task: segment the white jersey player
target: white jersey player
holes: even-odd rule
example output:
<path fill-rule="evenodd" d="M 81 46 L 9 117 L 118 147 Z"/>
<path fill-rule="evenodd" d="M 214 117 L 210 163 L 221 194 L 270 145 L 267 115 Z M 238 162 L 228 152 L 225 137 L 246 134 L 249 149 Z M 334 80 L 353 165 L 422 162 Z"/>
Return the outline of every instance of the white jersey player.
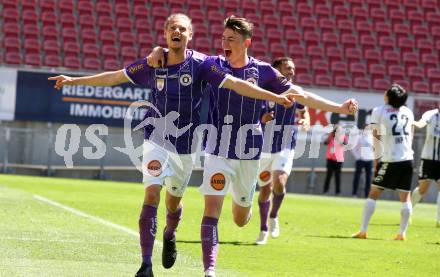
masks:
<path fill-rule="evenodd" d="M 437 216 L 437 227 L 440 227 L 440 102 L 439 100 L 437 109 L 430 110 L 424 113 L 419 121 L 415 122 L 414 126 L 421 128 L 426 127 L 426 136 L 421 157 L 421 162 L 419 170 L 419 186 L 413 191 L 412 198 L 412 206 L 416 205 L 423 197 L 427 191 L 432 180 L 433 181 L 437 182 L 438 186 L 437 206 L 438 211 Z"/>
<path fill-rule="evenodd" d="M 374 148 L 377 149 L 382 145 L 383 154 L 380 161 L 374 159 L 375 176 L 372 187 L 364 207 L 362 218 L 361 230 L 353 235 L 354 238 L 359 238 L 363 239 L 367 238 L 367 229 L 371 218 L 374 212 L 377 200 L 385 189 L 389 189 L 398 191 L 401 204 L 401 220 L 399 233 L 394 240 L 405 240 L 408 224 L 412 211 L 412 207 L 410 199 L 410 193 L 413 170 L 412 162 L 413 158 L 412 142 L 413 136 L 413 128 L 414 116 L 412 111 L 405 105 L 407 98 L 407 93 L 400 85 L 394 84 L 385 92 L 384 99 L 385 105 L 374 108 L 371 117 L 371 122 L 373 130 L 373 134 L 376 139 L 374 142 Z"/>

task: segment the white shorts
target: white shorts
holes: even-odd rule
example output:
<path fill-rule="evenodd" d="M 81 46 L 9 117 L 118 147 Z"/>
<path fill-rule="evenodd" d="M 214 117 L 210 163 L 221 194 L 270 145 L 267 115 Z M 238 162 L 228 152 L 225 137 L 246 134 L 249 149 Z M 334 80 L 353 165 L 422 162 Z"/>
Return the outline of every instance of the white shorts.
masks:
<path fill-rule="evenodd" d="M 235 203 L 243 207 L 251 207 L 256 187 L 257 176 L 259 165 L 259 160 L 238 160 L 221 157 L 214 155 L 207 155 L 205 159 L 204 167 L 203 182 L 199 189 L 203 195 L 226 195 L 229 189 L 231 190 L 233 199 Z"/>
<path fill-rule="evenodd" d="M 143 182 L 145 187 L 152 185 L 165 185 L 170 194 L 176 197 L 182 197 L 187 186 L 194 166 L 194 161 L 195 155 L 191 154 L 179 154 L 173 153 L 154 143 L 148 140 L 145 140 L 143 146 L 143 164 L 142 168 L 143 174 Z"/>
<path fill-rule="evenodd" d="M 260 164 L 260 168 L 258 176 L 258 183 L 260 187 L 268 185 L 272 182 L 273 175 L 273 171 L 282 171 L 290 175 L 292 168 L 293 164 L 293 160 L 295 152 L 294 149 L 283 149 L 282 151 L 275 153 L 262 153 Z"/>

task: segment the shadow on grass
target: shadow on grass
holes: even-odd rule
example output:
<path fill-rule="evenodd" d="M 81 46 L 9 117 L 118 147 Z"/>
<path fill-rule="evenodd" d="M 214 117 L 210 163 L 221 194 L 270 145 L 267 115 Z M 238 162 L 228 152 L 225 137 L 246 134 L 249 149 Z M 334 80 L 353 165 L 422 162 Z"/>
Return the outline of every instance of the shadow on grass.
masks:
<path fill-rule="evenodd" d="M 255 243 L 238 241 L 220 241 L 219 244 L 222 245 L 228 245 L 245 246 L 252 246 L 256 245 Z M 200 240 L 192 240 L 194 241 L 188 240 L 178 240 L 175 242 L 180 243 L 195 244 L 199 244 L 201 243 Z"/>
<path fill-rule="evenodd" d="M 435 245 L 440 246 L 440 242 L 426 242 L 426 244 L 431 245 Z"/>
<path fill-rule="evenodd" d="M 307 235 L 306 237 L 324 238 L 337 239 L 345 239 L 358 240 L 362 240 L 360 239 L 356 239 L 351 237 L 351 236 L 333 235 L 326 236 L 314 235 Z M 373 240 L 384 241 L 384 239 L 376 238 L 369 238 L 366 240 Z"/>
<path fill-rule="evenodd" d="M 400 226 L 400 224 L 398 223 L 371 223 L 368 225 L 379 226 Z"/>

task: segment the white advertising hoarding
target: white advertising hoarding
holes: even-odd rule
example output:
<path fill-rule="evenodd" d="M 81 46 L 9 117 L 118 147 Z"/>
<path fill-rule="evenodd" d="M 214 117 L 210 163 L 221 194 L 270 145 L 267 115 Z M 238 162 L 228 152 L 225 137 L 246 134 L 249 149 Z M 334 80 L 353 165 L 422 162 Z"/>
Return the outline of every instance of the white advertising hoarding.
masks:
<path fill-rule="evenodd" d="M 14 120 L 15 109 L 16 97 L 16 88 L 17 70 L 13 69 L 5 68 L 0 68 L 0 120 Z"/>

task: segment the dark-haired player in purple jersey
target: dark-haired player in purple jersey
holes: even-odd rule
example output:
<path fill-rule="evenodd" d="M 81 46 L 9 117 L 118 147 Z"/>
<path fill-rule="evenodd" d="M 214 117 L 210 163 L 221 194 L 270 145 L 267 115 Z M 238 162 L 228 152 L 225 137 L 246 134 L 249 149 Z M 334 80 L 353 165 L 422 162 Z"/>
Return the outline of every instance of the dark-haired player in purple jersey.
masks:
<path fill-rule="evenodd" d="M 262 118 L 262 123 L 271 122 L 265 126 L 265 131 L 273 133 L 273 138 L 265 138 L 260 163 L 260 168 L 258 176 L 258 182 L 260 189 L 258 200 L 260 219 L 260 233 L 255 244 L 262 245 L 266 244 L 269 233 L 274 239 L 279 236 L 280 230 L 278 220 L 278 212 L 285 195 L 285 188 L 287 181 L 292 169 L 296 143 L 296 137 L 298 129 L 295 123 L 296 114 L 298 114 L 300 119 L 298 122 L 306 131 L 309 127 L 310 123 L 310 117 L 307 108 L 298 103 L 289 108 L 285 108 L 270 101 L 265 107 L 266 111 Z M 282 57 L 274 60 L 272 66 L 280 71 L 288 80 L 292 81 L 295 73 L 295 66 L 292 59 L 288 57 Z M 272 127 L 277 127 L 277 130 L 267 130 Z M 269 198 L 272 192 L 272 200 Z M 269 210 L 271 206 L 270 217 L 269 216 Z"/>
<path fill-rule="evenodd" d="M 218 131 L 215 139 L 208 139 L 206 149 L 207 156 L 205 160 L 203 182 L 200 188 L 205 198 L 205 208 L 201 226 L 201 238 L 205 276 L 215 276 L 215 267 L 219 243 L 217 226 L 223 203 L 224 197 L 231 186 L 233 200 L 232 209 L 234 222 L 239 226 L 245 226 L 251 217 L 251 206 L 257 180 L 260 154 L 263 142 L 263 138 L 260 120 L 262 109 L 262 101 L 240 96 L 227 88 L 213 86 L 211 90 L 212 104 L 210 108 L 210 123 L 214 125 Z M 263 88 L 279 93 L 293 91 L 296 95 L 294 100 L 308 106 L 337 113 L 353 113 L 357 111 L 357 103 L 354 99 L 350 99 L 341 104 L 334 103 L 309 92 L 305 92 L 299 87 L 293 85 L 283 76 L 269 64 L 255 59 L 247 55 L 247 50 L 251 43 L 253 24 L 245 19 L 232 16 L 226 19 L 222 42 L 225 57 L 219 56 L 208 58 L 209 69 L 215 72 L 220 70 L 228 72 L 228 79 L 232 76 L 254 83 Z M 162 52 L 160 48 L 150 56 L 151 65 L 161 58 Z"/>
<path fill-rule="evenodd" d="M 162 134 L 155 135 L 154 119 L 152 124 L 145 127 L 145 138 L 142 165 L 145 189 L 144 203 L 139 220 L 140 241 L 142 252 L 142 264 L 136 276 L 153 276 L 151 257 L 156 233 L 157 219 L 157 210 L 160 200 L 160 192 L 163 185 L 167 188 L 166 196 L 167 220 L 163 235 L 163 243 L 162 262 L 165 269 L 173 266 L 177 254 L 175 232 L 181 217 L 182 207 L 180 202 L 188 182 L 193 167 L 194 151 L 192 143 L 193 134 L 199 124 L 200 107 L 202 94 L 207 84 L 233 90 L 246 96 L 275 101 L 280 104 L 291 105 L 291 100 L 286 96 L 276 95 L 247 82 L 226 74 L 224 70 L 219 68 L 203 54 L 187 49 L 187 45 L 192 37 L 192 27 L 190 18 L 183 14 L 172 14 L 165 22 L 165 36 L 169 50 L 167 57 L 167 68 L 155 68 L 149 67 L 145 59 L 140 60 L 119 71 L 107 72 L 91 76 L 74 78 L 62 75 L 49 78 L 56 81 L 55 87 L 59 89 L 65 85 L 110 86 L 128 82 L 152 88 L 152 102 L 159 112 L 160 116 L 152 110 L 147 110 L 146 119 L 157 118 L 156 124 L 163 124 L 162 115 L 171 118 L 171 128 L 156 126 L 163 131 L 171 130 L 171 135 Z M 169 149 L 164 145 L 170 145 L 175 149 Z M 186 130 L 190 126 L 188 131 L 178 134 L 182 130 Z M 176 121 L 176 112 L 180 114 Z"/>

